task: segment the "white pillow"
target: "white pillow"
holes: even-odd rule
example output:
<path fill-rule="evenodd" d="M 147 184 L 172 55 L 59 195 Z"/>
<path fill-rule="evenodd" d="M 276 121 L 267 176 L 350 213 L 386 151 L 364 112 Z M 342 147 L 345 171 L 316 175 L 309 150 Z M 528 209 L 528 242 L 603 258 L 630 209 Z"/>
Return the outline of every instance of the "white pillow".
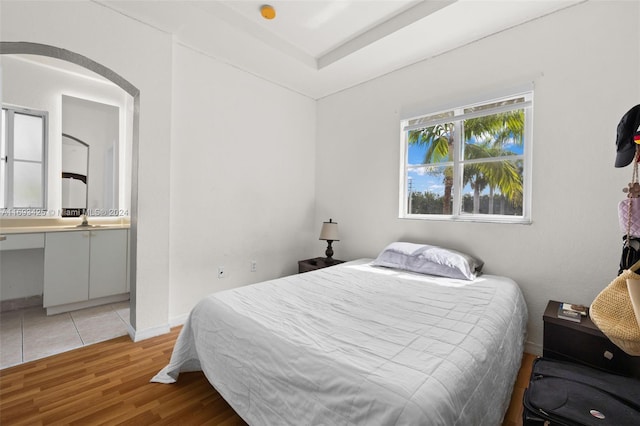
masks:
<path fill-rule="evenodd" d="M 430 245 L 418 244 L 403 242 L 394 242 L 387 246 L 374 261 L 372 265 L 388 267 L 426 274 L 468 280 L 473 280 L 481 272 L 484 262 L 470 255 L 452 250 Z"/>

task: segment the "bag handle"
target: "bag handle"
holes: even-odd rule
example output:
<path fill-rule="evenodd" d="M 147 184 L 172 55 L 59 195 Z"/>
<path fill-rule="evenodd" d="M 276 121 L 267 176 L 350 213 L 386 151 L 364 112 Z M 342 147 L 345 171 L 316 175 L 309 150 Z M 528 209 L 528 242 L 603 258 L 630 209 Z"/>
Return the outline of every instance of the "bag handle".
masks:
<path fill-rule="evenodd" d="M 638 162 L 639 146 L 636 146 L 636 152 L 633 157 L 632 178 L 628 191 L 623 191 L 628 193 L 629 201 L 627 205 L 627 243 L 629 243 L 630 235 L 629 237 L 631 227 L 632 217 L 631 219 L 632 204 L 637 195 L 634 190 L 636 185 L 638 182 Z"/>
<path fill-rule="evenodd" d="M 632 270 L 630 271 L 635 272 L 640 268 L 640 260 L 636 261 L 631 267 L 628 268 L 628 270 Z"/>
<path fill-rule="evenodd" d="M 627 204 L 627 230 L 625 243 L 626 247 L 630 247 L 631 235 L 630 237 L 632 217 L 632 203 L 634 202 L 634 198 L 638 198 L 640 195 L 640 183 L 638 177 L 638 158 L 640 155 L 640 144 L 637 144 L 633 159 L 632 172 L 632 179 L 627 188 L 623 188 L 623 192 L 627 194 L 628 201 Z M 637 261 L 636 264 L 632 265 L 635 269 L 628 268 L 634 272 L 640 266 Z M 630 253 L 628 251 L 627 256 L 627 265 L 629 262 Z"/>

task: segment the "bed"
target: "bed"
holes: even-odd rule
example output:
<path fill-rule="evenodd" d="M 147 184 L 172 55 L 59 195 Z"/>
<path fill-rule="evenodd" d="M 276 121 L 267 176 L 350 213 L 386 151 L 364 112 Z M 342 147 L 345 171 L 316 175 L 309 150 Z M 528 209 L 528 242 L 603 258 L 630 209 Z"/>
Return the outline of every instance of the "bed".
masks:
<path fill-rule="evenodd" d="M 209 295 L 195 306 L 179 335 L 169 364 L 151 380 L 156 382 L 173 383 L 181 372 L 202 370 L 210 382 L 239 415 L 251 425 L 500 425 L 507 408 L 522 357 L 527 317 L 527 311 L 521 291 L 514 281 L 506 277 L 481 275 L 471 280 L 438 277 L 372 265 L 372 259 L 360 259 L 328 268 L 246 286 Z"/>

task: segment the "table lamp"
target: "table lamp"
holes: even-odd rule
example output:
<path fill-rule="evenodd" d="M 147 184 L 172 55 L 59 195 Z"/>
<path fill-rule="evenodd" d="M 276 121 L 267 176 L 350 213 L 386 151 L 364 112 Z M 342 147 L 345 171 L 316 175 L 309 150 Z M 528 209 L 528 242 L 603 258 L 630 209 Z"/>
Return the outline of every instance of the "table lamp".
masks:
<path fill-rule="evenodd" d="M 320 235 L 319 240 L 326 240 L 328 244 L 327 248 L 325 253 L 327 260 L 331 261 L 334 253 L 332 247 L 332 241 L 339 241 L 338 226 L 338 222 L 333 222 L 331 218 L 328 222 L 323 222 Z"/>

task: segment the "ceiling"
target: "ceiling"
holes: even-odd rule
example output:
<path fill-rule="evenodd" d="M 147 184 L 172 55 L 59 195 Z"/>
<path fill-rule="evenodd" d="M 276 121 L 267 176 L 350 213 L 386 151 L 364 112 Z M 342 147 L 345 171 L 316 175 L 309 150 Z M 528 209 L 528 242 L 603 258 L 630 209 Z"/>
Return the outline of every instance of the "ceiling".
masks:
<path fill-rule="evenodd" d="M 565 8 L 586 0 L 273 0 L 269 1 L 235 0 L 158 1 L 154 0 L 95 0 L 101 4 L 173 36 L 176 43 L 315 99 L 321 98 L 422 60 L 427 59 L 493 34 Z M 267 2 L 276 9 L 276 18 L 268 21 L 261 16 L 260 7 Z"/>

